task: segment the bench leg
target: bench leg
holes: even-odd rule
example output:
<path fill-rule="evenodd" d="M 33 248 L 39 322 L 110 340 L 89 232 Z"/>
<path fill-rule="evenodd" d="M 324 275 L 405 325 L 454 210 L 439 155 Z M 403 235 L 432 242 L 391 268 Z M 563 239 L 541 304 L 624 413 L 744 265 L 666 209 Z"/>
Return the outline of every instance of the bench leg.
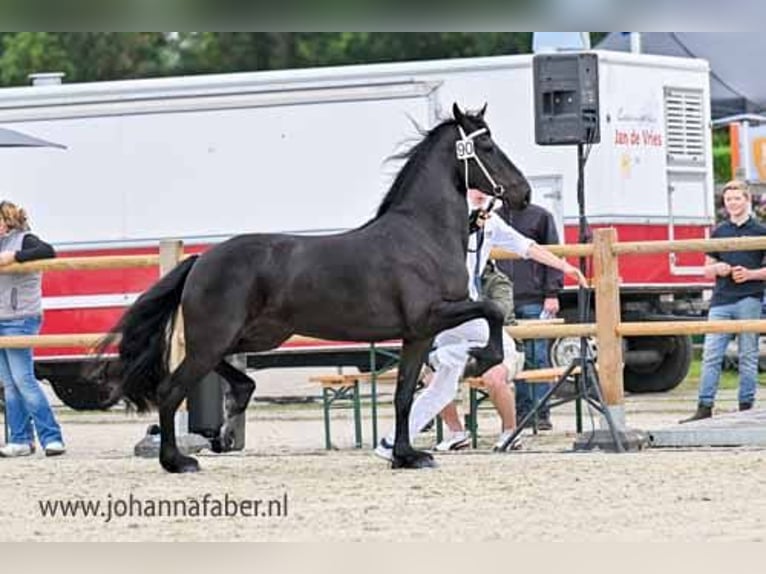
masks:
<path fill-rule="evenodd" d="M 354 392 L 353 400 L 355 435 L 355 444 L 356 448 L 362 448 L 362 434 L 361 413 L 360 384 L 358 380 L 354 381 L 353 394 Z"/>
<path fill-rule="evenodd" d="M 436 420 L 436 444 L 442 443 L 444 433 L 443 426 L 443 420 L 441 415 L 437 415 Z"/>
<path fill-rule="evenodd" d="M 470 418 L 467 425 L 472 436 L 471 442 L 473 449 L 476 449 L 478 444 L 478 439 L 477 435 L 478 431 L 478 406 L 477 391 L 473 388 L 469 388 Z"/>
<path fill-rule="evenodd" d="M 329 397 L 330 389 L 325 387 L 323 390 L 323 402 L 324 424 L 325 442 L 325 446 L 326 450 L 331 450 L 332 446 L 331 444 L 330 423 L 330 399 Z"/>
<path fill-rule="evenodd" d="M 377 377 L 375 373 L 372 374 L 370 387 L 371 393 L 371 415 L 372 437 L 372 445 L 374 449 L 377 446 L 378 442 L 377 415 Z"/>

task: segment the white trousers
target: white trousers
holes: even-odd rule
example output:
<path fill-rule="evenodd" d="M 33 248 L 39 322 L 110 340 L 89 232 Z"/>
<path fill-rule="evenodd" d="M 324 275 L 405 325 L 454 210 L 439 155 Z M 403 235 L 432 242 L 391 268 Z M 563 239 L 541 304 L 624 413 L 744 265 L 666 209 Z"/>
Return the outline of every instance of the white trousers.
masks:
<path fill-rule="evenodd" d="M 435 349 L 429 357 L 429 362 L 435 370 L 431 383 L 418 395 L 413 404 L 409 420 L 409 433 L 411 442 L 434 417 L 440 413 L 456 396 L 459 383 L 469 357 L 469 349 L 485 346 L 489 339 L 489 324 L 483 319 L 474 319 L 439 334 L 435 339 Z M 514 342 L 503 330 L 503 339 L 504 363 L 509 371 L 508 380 L 511 382 L 523 363 L 523 354 L 518 352 Z M 393 432 L 387 436 L 387 443 L 393 444 L 394 437 Z"/>

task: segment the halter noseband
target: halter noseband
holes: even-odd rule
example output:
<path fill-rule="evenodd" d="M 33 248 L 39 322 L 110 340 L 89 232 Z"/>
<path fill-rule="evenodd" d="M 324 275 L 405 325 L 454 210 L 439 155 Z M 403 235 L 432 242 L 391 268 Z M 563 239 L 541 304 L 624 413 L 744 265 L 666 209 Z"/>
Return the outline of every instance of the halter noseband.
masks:
<path fill-rule="evenodd" d="M 505 191 L 504 187 L 497 184 L 481 160 L 476 153 L 475 148 L 474 139 L 480 135 L 488 132 L 487 128 L 481 128 L 467 135 L 462 126 L 457 125 L 461 137 L 456 142 L 456 151 L 457 159 L 464 162 L 465 183 L 466 191 L 469 187 L 468 176 L 468 161 L 473 158 L 489 182 L 492 186 L 492 196 L 499 197 L 503 195 Z"/>

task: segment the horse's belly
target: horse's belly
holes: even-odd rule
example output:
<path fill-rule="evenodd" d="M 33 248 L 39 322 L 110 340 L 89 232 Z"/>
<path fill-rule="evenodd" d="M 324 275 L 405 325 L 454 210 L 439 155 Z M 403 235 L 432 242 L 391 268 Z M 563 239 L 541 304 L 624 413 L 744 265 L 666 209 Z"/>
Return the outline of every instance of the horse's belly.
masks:
<path fill-rule="evenodd" d="M 389 309 L 381 310 L 364 307 L 356 307 L 352 304 L 347 304 L 344 309 L 330 309 L 326 306 L 314 309 L 307 309 L 302 312 L 293 315 L 293 326 L 296 333 L 314 337 L 335 340 L 363 341 L 382 340 L 401 337 L 402 329 L 402 322 L 398 314 Z"/>

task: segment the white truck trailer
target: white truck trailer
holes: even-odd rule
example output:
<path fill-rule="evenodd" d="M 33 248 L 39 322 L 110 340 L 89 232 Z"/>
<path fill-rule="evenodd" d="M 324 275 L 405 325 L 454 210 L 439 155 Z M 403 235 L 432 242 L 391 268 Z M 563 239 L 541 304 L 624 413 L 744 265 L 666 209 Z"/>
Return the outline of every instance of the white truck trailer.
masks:
<path fill-rule="evenodd" d="M 577 242 L 577 166 L 575 146 L 543 147 L 534 144 L 532 55 L 509 56 L 122 81 L 0 88 L 0 125 L 66 145 L 69 149 L 3 150 L 0 161 L 3 177 L 2 196 L 27 208 L 36 232 L 64 255 L 145 253 L 156 249 L 159 239 L 178 238 L 197 251 L 242 232 L 333 233 L 360 225 L 371 218 L 400 164 L 385 160 L 419 135 L 413 124 L 428 127 L 447 114 L 453 102 L 470 109 L 488 103 L 487 117 L 497 140 L 532 182 L 533 201 L 551 209 L 566 243 Z M 601 144 L 593 145 L 585 171 L 586 212 L 591 227 L 616 226 L 620 240 L 705 237 L 714 219 L 708 66 L 706 61 L 599 51 Z M 44 279 L 44 333 L 103 333 L 158 275 L 154 269 L 48 272 Z M 676 313 L 699 315 L 704 309 L 703 291 L 711 287 L 701 274 L 702 255 L 664 255 L 621 259 L 623 318 L 630 320 L 655 320 Z M 626 338 L 626 388 L 634 392 L 664 390 L 676 386 L 686 374 L 692 351 L 689 337 Z M 247 360 L 251 367 L 366 361 L 362 347 L 331 343 L 292 346 Z M 58 391 L 76 383 L 82 362 L 88 360 L 82 349 L 38 350 L 37 365 Z M 575 295 L 567 290 L 562 296 L 564 317 L 574 318 Z M 566 342 L 553 346 L 564 361 Z"/>

